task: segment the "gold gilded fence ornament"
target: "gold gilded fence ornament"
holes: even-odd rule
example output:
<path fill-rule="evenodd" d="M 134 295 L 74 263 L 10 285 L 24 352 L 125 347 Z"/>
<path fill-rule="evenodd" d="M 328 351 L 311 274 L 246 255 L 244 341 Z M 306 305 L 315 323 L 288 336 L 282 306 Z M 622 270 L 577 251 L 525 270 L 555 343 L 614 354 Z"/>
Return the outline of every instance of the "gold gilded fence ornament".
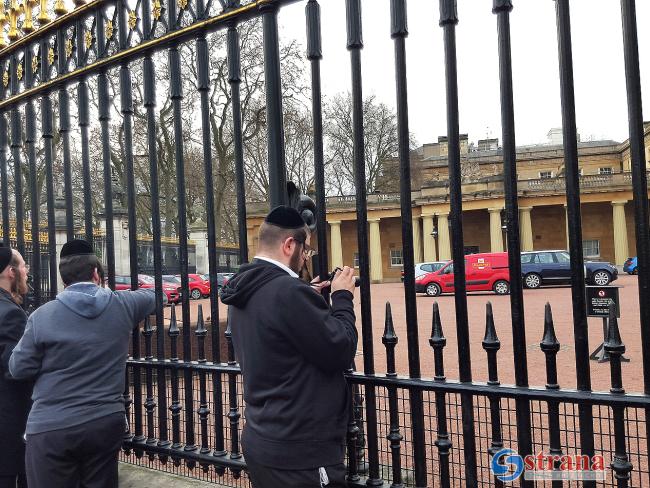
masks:
<path fill-rule="evenodd" d="M 67 13 L 67 9 L 65 6 L 64 0 L 57 0 L 54 7 L 54 11 L 57 16 L 61 16 L 66 14 Z"/>
<path fill-rule="evenodd" d="M 28 34 L 34 31 L 35 29 L 33 21 L 33 10 L 37 3 L 36 0 L 25 0 L 22 7 L 25 15 L 24 23 L 23 21 L 22 29 L 25 34 Z"/>
<path fill-rule="evenodd" d="M 162 10 L 162 6 L 159 0 L 155 0 L 153 4 L 152 13 L 155 20 L 159 20 L 161 16 Z"/>
<path fill-rule="evenodd" d="M 19 32 L 17 28 L 17 21 L 22 9 L 18 4 L 16 0 L 12 0 L 9 12 L 9 30 L 8 34 L 9 40 L 13 42 L 19 38 Z"/>
<path fill-rule="evenodd" d="M 84 44 L 86 48 L 87 49 L 89 49 L 91 47 L 93 40 L 93 36 L 92 32 L 88 30 L 88 31 L 85 32 L 84 37 Z"/>
<path fill-rule="evenodd" d="M 40 10 L 39 15 L 37 19 L 39 23 L 40 26 L 43 26 L 49 23 L 51 20 L 48 14 L 47 9 L 47 0 L 40 0 Z"/>
<path fill-rule="evenodd" d="M 137 24 L 138 18 L 135 12 L 136 11 L 130 10 L 128 16 L 128 25 L 131 30 L 135 29 L 135 28 Z"/>
<path fill-rule="evenodd" d="M 113 37 L 114 30 L 113 23 L 110 19 L 106 22 L 105 31 L 106 39 L 109 40 Z"/>
<path fill-rule="evenodd" d="M 72 54 L 73 50 L 73 43 L 71 39 L 67 39 L 65 45 L 65 50 L 66 58 L 70 58 Z"/>
<path fill-rule="evenodd" d="M 33 75 L 34 74 L 36 74 L 39 64 L 39 57 L 37 56 L 33 56 L 31 66 Z"/>
<path fill-rule="evenodd" d="M 20 80 L 22 80 L 23 74 L 23 63 L 21 62 L 19 62 L 16 71 L 17 79 Z"/>
<path fill-rule="evenodd" d="M 4 28 L 7 23 L 7 17 L 4 8 L 4 3 L 0 2 L 0 49 L 6 48 L 7 44 L 4 31 Z"/>

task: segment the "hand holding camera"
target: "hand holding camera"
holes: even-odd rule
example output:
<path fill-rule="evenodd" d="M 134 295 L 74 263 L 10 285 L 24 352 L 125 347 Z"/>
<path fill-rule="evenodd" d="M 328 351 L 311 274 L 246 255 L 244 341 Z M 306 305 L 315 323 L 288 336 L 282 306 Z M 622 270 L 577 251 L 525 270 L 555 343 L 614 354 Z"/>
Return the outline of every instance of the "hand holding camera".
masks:
<path fill-rule="evenodd" d="M 354 294 L 354 288 L 360 285 L 360 279 L 354 276 L 354 269 L 346 266 L 342 269 L 336 268 L 330 276 L 329 281 L 331 281 L 331 289 L 332 293 L 341 290 L 347 290 Z"/>

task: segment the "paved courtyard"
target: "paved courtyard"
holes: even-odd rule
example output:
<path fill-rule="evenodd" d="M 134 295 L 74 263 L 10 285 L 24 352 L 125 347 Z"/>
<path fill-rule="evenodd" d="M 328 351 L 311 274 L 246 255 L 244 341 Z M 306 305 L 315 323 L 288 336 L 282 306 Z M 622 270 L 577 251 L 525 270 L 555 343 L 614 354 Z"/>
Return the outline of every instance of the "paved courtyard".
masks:
<path fill-rule="evenodd" d="M 529 383 L 533 386 L 543 386 L 545 382 L 545 359 L 539 345 L 543 332 L 544 306 L 547 301 L 551 304 L 557 337 L 562 346 L 558 356 L 559 381 L 564 388 L 575 388 L 575 364 L 571 296 L 570 287 L 546 287 L 541 289 L 524 291 L 527 352 Z M 496 296 L 491 293 L 475 293 L 468 296 L 473 378 L 477 381 L 487 381 L 487 360 L 481 344 L 485 329 L 485 306 L 488 301 L 492 302 L 496 328 L 501 344 L 499 355 L 499 371 L 501 383 L 514 383 L 513 354 L 509 296 Z M 398 372 L 404 374 L 408 372 L 405 311 L 403 285 L 399 283 L 372 285 L 371 294 L 375 365 L 376 373 L 383 373 L 386 369 L 385 350 L 380 338 L 384 330 L 385 304 L 388 300 L 391 304 L 394 324 L 399 340 L 396 350 Z M 435 300 L 439 303 L 444 333 L 447 339 L 447 346 L 445 350 L 445 365 L 447 378 L 458 379 L 458 367 L 454 299 L 453 295 L 445 295 L 434 299 L 423 295 L 417 297 L 421 366 L 422 376 L 433 377 L 433 353 L 428 341 L 431 332 L 432 306 Z M 624 386 L 628 392 L 642 392 L 642 371 L 637 276 L 622 275 L 614 284 L 620 286 L 621 316 L 619 323 L 622 338 L 627 348 L 626 356 L 632 361 L 623 364 L 623 374 Z M 608 390 L 610 386 L 610 372 L 609 363 L 600 364 L 590 361 L 593 390 Z M 602 341 L 602 320 L 598 318 L 589 318 L 589 349 L 594 350 Z M 209 316 L 209 300 L 192 301 L 192 318 L 196 318 L 196 309 L 199 303 L 203 304 L 205 316 Z M 358 326 L 361 331 L 358 291 L 356 295 Z M 360 355 L 356 364 L 360 370 L 364 366 Z M 225 318 L 225 307 L 220 305 L 220 316 Z M 360 340 L 359 353 L 362 352 Z"/>

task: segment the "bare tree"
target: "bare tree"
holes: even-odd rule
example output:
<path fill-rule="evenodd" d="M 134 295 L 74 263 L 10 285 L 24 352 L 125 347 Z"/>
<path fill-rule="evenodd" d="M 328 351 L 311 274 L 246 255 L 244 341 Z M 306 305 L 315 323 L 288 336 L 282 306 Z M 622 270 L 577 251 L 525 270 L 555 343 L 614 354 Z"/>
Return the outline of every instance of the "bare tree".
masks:
<path fill-rule="evenodd" d="M 354 145 L 352 113 L 352 95 L 348 93 L 335 95 L 325 107 L 326 159 L 326 184 L 328 194 L 344 195 L 354 193 Z M 398 148 L 397 122 L 395 112 L 385 104 L 377 101 L 374 95 L 363 100 L 364 149 L 365 155 L 366 191 L 370 193 L 378 189 L 377 184 L 382 174 L 384 161 L 396 156 Z"/>

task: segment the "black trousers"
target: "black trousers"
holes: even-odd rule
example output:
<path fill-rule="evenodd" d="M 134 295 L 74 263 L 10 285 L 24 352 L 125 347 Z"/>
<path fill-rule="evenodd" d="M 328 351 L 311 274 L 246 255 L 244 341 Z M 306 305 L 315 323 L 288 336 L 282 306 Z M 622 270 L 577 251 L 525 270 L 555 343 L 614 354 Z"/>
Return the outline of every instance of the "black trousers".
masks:
<path fill-rule="evenodd" d="M 258 464 L 247 456 L 246 461 L 249 477 L 253 488 L 347 488 L 347 484 L 345 479 L 346 473 L 346 466 L 342 463 L 337 465 L 305 470 L 286 470 L 268 467 Z"/>
<path fill-rule="evenodd" d="M 0 488 L 27 488 L 27 485 L 25 473 L 21 473 L 17 475 L 8 476 L 0 475 Z"/>
<path fill-rule="evenodd" d="M 116 413 L 74 427 L 31 435 L 27 435 L 26 458 L 27 481 L 30 488 L 76 488 L 118 488 L 118 453 L 122 443 L 125 423 L 124 413 Z"/>

